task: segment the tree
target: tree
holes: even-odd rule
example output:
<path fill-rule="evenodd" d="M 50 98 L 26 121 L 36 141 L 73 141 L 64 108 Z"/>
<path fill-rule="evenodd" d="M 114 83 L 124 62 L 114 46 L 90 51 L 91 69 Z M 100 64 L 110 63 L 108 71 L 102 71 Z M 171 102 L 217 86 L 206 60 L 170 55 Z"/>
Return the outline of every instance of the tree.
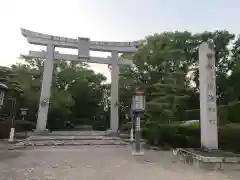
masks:
<path fill-rule="evenodd" d="M 185 95 L 184 95 L 186 91 L 186 88 L 183 82 L 184 80 L 184 73 L 180 71 L 177 71 L 173 72 L 169 72 L 163 74 L 165 75 L 163 79 L 160 83 L 153 84 L 156 89 L 156 92 L 152 92 L 151 95 L 153 96 L 152 100 L 148 102 L 148 112 L 150 112 L 152 118 L 149 120 L 155 120 L 158 122 L 163 123 L 167 121 L 170 125 L 173 121 L 180 120 L 179 117 L 180 116 L 176 116 L 178 112 L 181 108 L 182 100 L 186 99 L 189 96 Z"/>
<path fill-rule="evenodd" d="M 10 93 L 11 95 L 11 93 L 16 94 L 16 93 L 19 94 L 23 92 L 23 90 L 20 83 L 17 81 L 16 80 L 16 76 L 18 75 L 14 74 L 14 73 L 11 68 L 0 66 L 0 82 L 1 82 L 7 85 L 9 89 Z"/>
<path fill-rule="evenodd" d="M 168 33 L 156 34 L 152 36 L 147 37 L 140 47 L 138 52 L 135 54 L 134 59 L 135 65 L 137 69 L 136 71 L 138 75 L 138 84 L 141 84 L 145 86 L 147 90 L 147 114 L 150 119 L 148 120 L 154 120 L 161 121 L 160 115 L 163 115 L 163 109 L 166 113 L 168 108 L 169 118 L 162 119 L 163 123 L 167 119 L 173 118 L 176 112 L 179 97 L 182 92 L 186 91 L 189 81 L 186 75 L 191 64 L 191 60 L 185 60 L 188 58 L 188 54 L 185 53 L 184 49 L 188 48 L 189 44 L 185 43 L 185 38 L 190 38 L 191 34 L 187 32 L 180 33 L 179 31 L 175 33 Z M 162 107 L 165 103 L 165 108 Z M 177 82 L 177 84 L 173 83 Z"/>
<path fill-rule="evenodd" d="M 74 124 L 80 122 L 75 119 L 85 118 L 87 123 L 91 124 L 92 117 L 97 116 L 104 109 L 103 100 L 103 94 L 105 86 L 101 84 L 106 78 L 100 74 L 96 74 L 91 70 L 83 63 L 71 63 L 64 61 L 58 61 L 54 64 L 54 68 L 50 103 L 48 121 L 48 126 L 51 128 L 64 128 L 64 124 L 67 120 Z M 16 75 L 16 80 L 22 84 L 24 91 L 20 99 L 20 104 L 19 108 L 22 107 L 28 108 L 28 115 L 26 119 L 36 121 L 41 88 L 42 77 L 43 73 L 43 60 L 36 58 L 30 58 L 22 57 L 23 62 L 12 66 L 12 70 Z"/>
<path fill-rule="evenodd" d="M 66 91 L 70 94 L 72 99 L 75 103 L 71 108 L 71 116 L 75 124 L 92 124 L 93 119 L 104 111 L 104 102 L 103 98 L 104 96 L 105 86 L 102 84 L 107 78 L 100 74 L 96 74 L 91 70 L 87 68 L 82 64 L 71 64 L 67 65 L 65 64 L 64 68 L 62 67 L 57 74 L 56 82 L 56 86 L 59 90 Z"/>
<path fill-rule="evenodd" d="M 185 109 L 194 109 L 199 108 L 199 96 L 198 47 L 204 41 L 210 42 L 214 44 L 216 62 L 217 100 L 218 104 L 228 104 L 234 101 L 238 101 L 240 96 L 240 87 L 238 83 L 240 76 L 240 65 L 239 61 L 240 53 L 240 39 L 239 37 L 234 40 L 235 35 L 226 31 L 205 32 L 194 34 L 186 31 L 182 32 L 165 32 L 146 37 L 142 42 L 135 55 L 123 54 L 121 58 L 133 60 L 134 66 L 120 66 L 119 90 L 120 116 L 123 117 L 125 113 L 129 112 L 132 101 L 132 93 L 136 86 L 142 86 L 146 89 L 147 111 L 145 119 L 160 123 L 180 120 Z M 52 126 L 63 125 L 65 121 L 70 121 L 74 124 L 93 124 L 98 117 L 109 116 L 110 108 L 110 84 L 105 84 L 106 78 L 101 74 L 97 74 L 90 70 L 86 63 L 59 61 L 55 61 L 52 84 L 52 90 L 49 113 L 49 122 Z M 23 62 L 14 65 L 10 68 L 0 67 L 0 76 L 3 82 L 7 83 L 9 87 L 17 93 L 22 92 L 18 99 L 19 107 L 25 107 L 29 109 L 27 118 L 32 121 L 36 121 L 43 71 L 44 59 L 22 57 Z M 183 95 L 190 97 L 186 99 Z"/>

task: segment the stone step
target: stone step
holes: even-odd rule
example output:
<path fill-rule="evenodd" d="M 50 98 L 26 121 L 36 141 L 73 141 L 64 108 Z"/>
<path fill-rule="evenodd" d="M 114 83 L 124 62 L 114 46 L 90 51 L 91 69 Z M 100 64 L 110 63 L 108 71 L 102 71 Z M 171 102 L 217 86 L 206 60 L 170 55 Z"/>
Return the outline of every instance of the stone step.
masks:
<path fill-rule="evenodd" d="M 130 139 L 123 139 L 124 142 L 133 143 L 135 142 L 135 138 L 132 142 Z M 147 142 L 143 139 L 140 139 L 140 142 Z"/>
<path fill-rule="evenodd" d="M 35 132 L 28 132 L 28 135 L 31 136 L 37 136 L 35 135 L 44 136 L 107 136 L 108 134 L 108 132 L 104 131 L 54 131 L 50 132 L 45 132 L 41 133 Z"/>
<path fill-rule="evenodd" d="M 107 140 L 105 141 L 114 140 L 120 140 L 120 138 L 116 137 L 97 136 L 86 136 L 88 135 L 84 136 L 80 137 L 82 136 L 32 136 L 27 139 L 29 141 L 50 141 L 55 140 L 59 141 L 74 140 L 84 140 L 82 141 L 91 140 Z"/>
<path fill-rule="evenodd" d="M 85 141 L 80 140 L 76 141 L 59 141 L 55 140 L 53 141 L 26 141 L 18 143 L 15 146 L 48 146 L 81 146 L 85 145 L 83 146 L 89 145 L 87 146 L 96 145 L 104 145 L 108 146 L 115 145 L 126 145 L 130 144 L 122 141 L 113 141 L 115 140 L 109 141 L 101 141 L 97 140 Z"/>
<path fill-rule="evenodd" d="M 97 146 L 95 145 L 102 146 L 126 146 L 130 144 L 131 142 L 120 137 L 106 135 L 107 133 L 103 131 L 79 131 L 61 132 L 57 131 L 59 132 L 49 132 L 45 134 L 33 134 L 28 138 L 19 143 L 15 144 L 14 148 L 35 147 L 41 147 L 64 146 L 68 147 L 73 146 Z"/>

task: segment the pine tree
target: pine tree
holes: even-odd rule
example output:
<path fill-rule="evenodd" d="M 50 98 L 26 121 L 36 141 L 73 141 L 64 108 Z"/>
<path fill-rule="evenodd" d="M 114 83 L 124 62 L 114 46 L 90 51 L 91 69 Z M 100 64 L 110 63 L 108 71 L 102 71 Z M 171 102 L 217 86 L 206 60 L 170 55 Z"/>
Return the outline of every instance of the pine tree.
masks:
<path fill-rule="evenodd" d="M 184 95 L 185 85 L 185 74 L 183 71 L 179 70 L 173 71 L 175 72 L 169 72 L 171 71 L 167 70 L 161 74 L 163 74 L 163 75 L 162 79 L 157 83 L 153 85 L 156 91 L 151 94 L 152 98 L 152 100 L 148 102 L 148 111 L 153 115 L 152 118 L 153 121 L 159 121 L 156 123 L 164 123 L 169 123 L 169 124 L 176 120 L 176 116 L 180 102 L 188 97 Z"/>
<path fill-rule="evenodd" d="M 16 76 L 18 75 L 14 74 L 14 73 L 11 68 L 6 67 L 2 66 L 0 66 L 0 82 L 8 86 L 10 92 L 16 93 L 18 94 L 23 92 L 23 90 L 20 83 L 16 80 Z"/>

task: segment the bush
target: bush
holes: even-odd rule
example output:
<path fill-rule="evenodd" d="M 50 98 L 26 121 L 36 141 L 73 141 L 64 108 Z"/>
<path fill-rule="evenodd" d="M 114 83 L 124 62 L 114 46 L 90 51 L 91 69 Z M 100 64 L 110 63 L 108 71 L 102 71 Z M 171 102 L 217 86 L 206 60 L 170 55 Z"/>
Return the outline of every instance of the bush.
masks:
<path fill-rule="evenodd" d="M 240 129 L 240 123 L 228 123 L 230 124 L 226 124 L 225 127 L 231 128 Z"/>
<path fill-rule="evenodd" d="M 231 122 L 235 123 L 240 122 L 239 115 L 240 115 L 239 110 L 240 112 L 240 102 L 234 102 L 228 105 L 228 118 Z"/>
<path fill-rule="evenodd" d="M 11 122 L 12 121 L 0 121 L 0 138 L 8 138 L 10 134 Z"/>
<path fill-rule="evenodd" d="M 23 132 L 30 131 L 36 128 L 36 123 L 31 121 L 16 120 L 15 123 L 15 128 L 16 132 Z"/>
<path fill-rule="evenodd" d="M 132 127 L 132 123 L 130 122 L 128 122 L 124 124 L 120 127 L 120 131 L 122 132 L 126 132 L 124 131 L 129 132 L 130 131 Z"/>
<path fill-rule="evenodd" d="M 219 142 L 219 148 L 222 149 L 229 151 L 238 152 L 240 152 L 240 145 L 239 141 L 240 137 L 240 129 L 238 128 L 224 127 L 220 127 L 219 130 L 219 134 L 218 132 L 219 138 L 218 136 Z"/>
<path fill-rule="evenodd" d="M 16 120 L 15 123 L 15 132 L 23 132 L 30 131 L 35 128 L 36 124 L 34 122 L 28 121 Z M 11 120 L 7 120 L 5 121 L 0 121 L 0 138 L 8 138 L 10 134 L 11 124 Z"/>
<path fill-rule="evenodd" d="M 240 122 L 239 116 L 240 108 L 240 102 L 232 102 L 227 105 L 223 105 L 218 107 L 217 111 L 218 115 L 218 120 L 220 125 L 224 125 L 231 122 L 234 123 Z M 185 113 L 185 120 L 200 120 L 200 109 L 195 109 L 191 110 L 186 110 Z"/>
<path fill-rule="evenodd" d="M 186 110 L 185 113 L 185 120 L 200 120 L 200 109 L 194 109 L 190 110 Z"/>
<path fill-rule="evenodd" d="M 228 111 L 229 107 L 227 106 L 220 106 L 218 109 L 218 121 L 219 125 L 224 125 L 228 123 L 229 123 L 229 115 Z"/>
<path fill-rule="evenodd" d="M 151 145 L 158 146 L 169 146 L 173 148 L 198 148 L 201 146 L 200 139 L 200 128 L 193 127 L 189 126 L 169 125 L 158 125 L 160 126 L 155 126 L 153 129 L 148 127 L 149 128 L 144 128 L 142 131 L 142 137 L 147 140 L 147 143 Z M 240 143 L 238 143 L 240 138 L 240 128 L 232 128 L 227 126 L 225 127 L 220 127 L 219 130 L 219 148 L 224 150 L 236 152 L 240 152 Z"/>

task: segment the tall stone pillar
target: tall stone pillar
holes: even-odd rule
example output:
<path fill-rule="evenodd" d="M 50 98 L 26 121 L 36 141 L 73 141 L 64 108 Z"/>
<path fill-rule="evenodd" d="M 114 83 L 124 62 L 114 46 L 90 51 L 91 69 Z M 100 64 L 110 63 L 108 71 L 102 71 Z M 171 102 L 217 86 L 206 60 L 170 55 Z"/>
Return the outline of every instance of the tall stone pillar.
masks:
<path fill-rule="evenodd" d="M 118 131 L 119 121 L 119 112 L 118 108 L 119 96 L 118 90 L 119 80 L 119 74 L 118 59 L 118 53 L 117 51 L 113 51 L 112 54 L 112 60 L 111 77 L 111 107 L 110 124 L 110 130 L 114 132 L 116 132 Z"/>
<path fill-rule="evenodd" d="M 210 46 L 206 43 L 202 43 L 199 48 L 199 68 L 200 90 L 200 113 L 201 135 L 201 143 L 202 147 L 207 149 L 210 150 L 214 150 L 218 149 L 218 136 L 217 117 L 216 94 L 216 86 L 215 63 L 215 55 L 213 49 L 208 47 Z"/>
<path fill-rule="evenodd" d="M 36 131 L 41 131 L 39 132 L 46 130 L 47 121 L 49 105 L 50 94 L 51 94 L 52 77 L 54 62 L 53 64 L 54 54 L 54 46 L 49 44 L 48 46 L 47 44 L 47 57 L 44 62 L 43 80 L 42 83 L 40 99 L 39 105 L 38 114 L 37 124 Z"/>

